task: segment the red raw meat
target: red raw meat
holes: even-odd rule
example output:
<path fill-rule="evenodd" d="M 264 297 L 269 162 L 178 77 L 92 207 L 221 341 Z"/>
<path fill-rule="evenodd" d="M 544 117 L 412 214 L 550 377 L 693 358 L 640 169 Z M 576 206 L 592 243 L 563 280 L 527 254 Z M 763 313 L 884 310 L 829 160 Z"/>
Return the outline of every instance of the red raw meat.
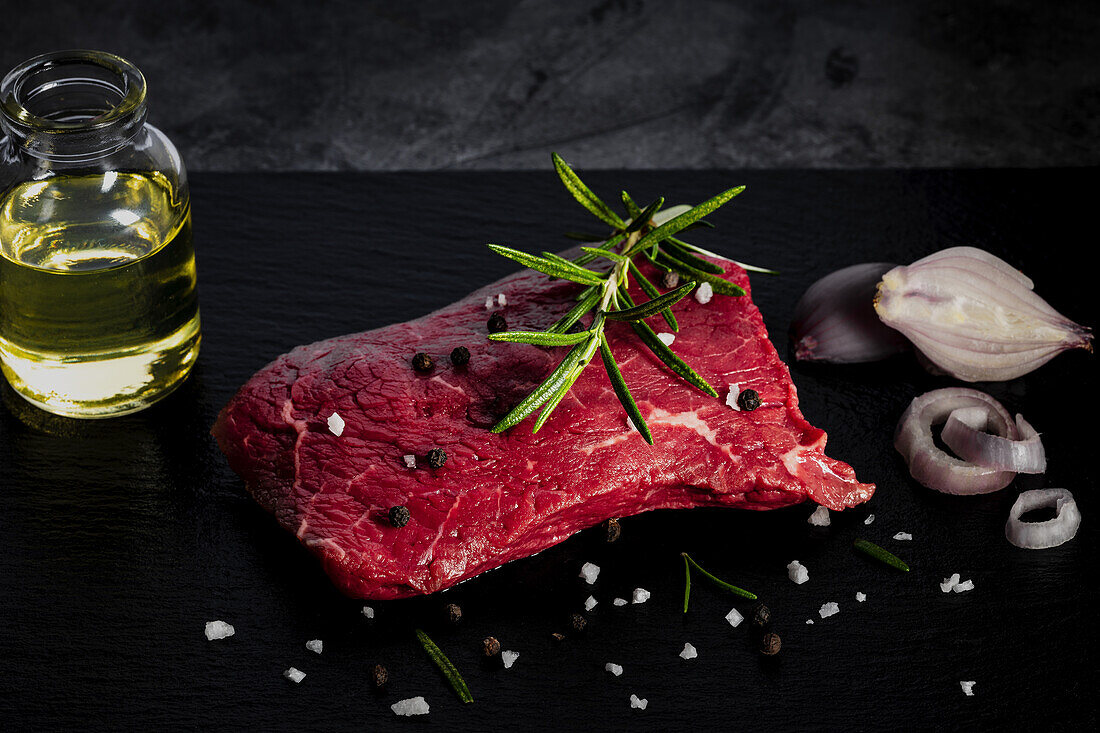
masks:
<path fill-rule="evenodd" d="M 510 329 L 544 330 L 572 305 L 579 286 L 525 270 L 474 292 L 459 302 L 416 320 L 299 347 L 259 371 L 223 409 L 213 431 L 232 468 L 243 477 L 252 496 L 319 557 L 333 582 L 350 597 L 391 599 L 435 592 L 507 562 L 534 554 L 602 521 L 655 509 L 716 505 L 764 510 L 812 500 L 836 510 L 868 500 L 875 486 L 857 482 L 850 466 L 824 456 L 826 434 L 803 419 L 787 367 L 779 360 L 751 297 L 716 296 L 705 306 L 688 296 L 673 308 L 681 327 L 672 348 L 721 393 L 716 400 L 685 384 L 649 352 L 626 323 L 608 322 L 606 336 L 656 442 L 650 447 L 629 424 L 598 359 L 588 367 L 539 434 L 531 434 L 532 418 L 500 435 L 488 429 L 549 374 L 567 350 L 487 341 L 486 298 L 504 292 L 508 304 L 502 310 Z M 762 404 L 756 411 L 735 411 L 724 402 L 730 384 L 758 391 Z M 428 374 L 415 373 L 410 362 L 417 351 L 432 355 L 436 367 Z M 393 527 L 387 516 L 393 506 L 407 506 L 412 516 L 406 527 Z M 724 261 L 727 279 L 750 291 L 746 272 Z M 469 348 L 469 365 L 455 368 L 447 357 L 456 346 Z M 424 457 L 432 447 L 446 451 L 446 465 L 432 470 Z M 327 421 L 334 411 L 347 423 L 339 437 L 329 431 Z M 415 454 L 418 466 L 408 469 L 402 456 Z M 649 321 L 659 333 L 664 321 L 657 315 Z"/>

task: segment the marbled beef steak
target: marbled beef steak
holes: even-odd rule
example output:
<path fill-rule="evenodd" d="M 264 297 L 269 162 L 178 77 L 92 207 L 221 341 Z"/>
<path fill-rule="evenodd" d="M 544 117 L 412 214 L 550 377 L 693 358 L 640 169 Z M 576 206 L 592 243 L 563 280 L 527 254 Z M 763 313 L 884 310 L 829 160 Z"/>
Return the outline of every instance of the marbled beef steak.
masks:
<path fill-rule="evenodd" d="M 487 341 L 486 297 L 504 293 L 508 304 L 502 310 L 510 329 L 545 329 L 572 305 L 579 286 L 526 270 L 481 289 L 454 304 L 416 320 L 299 347 L 260 370 L 223 409 L 213 431 L 232 468 L 243 477 L 252 496 L 320 558 L 333 583 L 352 597 L 387 599 L 435 592 L 509 561 L 531 555 L 601 521 L 656 509 L 715 505 L 764 510 L 811 500 L 837 510 L 868 500 L 874 485 L 858 483 L 850 466 L 824 456 L 826 434 L 803 419 L 789 373 L 771 345 L 760 314 L 749 297 L 716 296 L 704 306 L 689 296 L 673 308 L 681 327 L 672 347 L 721 393 L 716 400 L 686 385 L 648 351 L 626 323 L 608 323 L 607 338 L 656 441 L 650 447 L 629 424 L 599 361 L 588 367 L 542 430 L 532 435 L 533 418 L 500 435 L 488 428 L 548 375 L 566 350 Z M 762 405 L 752 412 L 733 410 L 723 401 L 731 383 L 758 391 Z M 410 366 L 417 351 L 434 356 L 434 370 L 422 375 Z M 393 506 L 407 506 L 411 518 L 403 528 L 392 525 L 387 514 Z M 724 261 L 727 279 L 750 291 L 745 271 Z M 459 345 L 472 353 L 468 366 L 453 366 L 447 356 Z M 447 462 L 431 469 L 424 456 L 433 448 L 445 450 Z M 333 435 L 326 422 L 335 411 L 346 423 L 341 436 Z M 417 455 L 416 468 L 406 467 L 404 455 Z M 664 323 L 658 315 L 650 321 L 659 332 Z"/>

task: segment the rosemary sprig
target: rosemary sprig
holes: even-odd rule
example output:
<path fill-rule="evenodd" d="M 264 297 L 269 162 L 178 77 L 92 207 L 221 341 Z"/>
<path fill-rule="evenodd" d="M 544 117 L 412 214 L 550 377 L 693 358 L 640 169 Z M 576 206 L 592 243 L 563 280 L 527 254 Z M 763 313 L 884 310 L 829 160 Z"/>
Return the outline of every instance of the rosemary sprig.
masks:
<path fill-rule="evenodd" d="M 628 216 L 624 220 L 592 191 L 559 155 L 552 153 L 552 162 L 563 184 L 580 204 L 613 230 L 605 237 L 573 232 L 569 237 L 588 240 L 580 255 L 570 261 L 550 252 L 534 255 L 500 245 L 488 245 L 495 252 L 551 277 L 584 285 L 576 305 L 545 331 L 510 331 L 488 335 L 491 340 L 552 347 L 567 346 L 573 347 L 548 377 L 493 427 L 493 433 L 507 430 L 542 408 L 532 430 L 539 431 L 598 351 L 617 396 L 633 424 L 649 445 L 653 443 L 652 435 L 620 371 L 604 332 L 606 320 L 628 321 L 645 345 L 675 374 L 710 397 L 718 397 L 715 389 L 659 339 L 644 319 L 660 314 L 674 332 L 680 328 L 670 308 L 690 293 L 699 282 L 708 281 L 716 293 L 729 296 L 745 295 L 743 289 L 721 278 L 725 268 L 696 256 L 707 253 L 674 237 L 683 230 L 698 226 L 711 226 L 703 218 L 743 191 L 743 186 L 729 189 L 694 207 L 678 205 L 661 212 L 665 199 L 658 198 L 642 210 L 624 190 L 620 195 Z M 634 261 L 641 256 L 664 272 L 675 271 L 684 276 L 686 283 L 663 294 L 645 277 Z M 627 292 L 631 275 L 649 299 L 636 305 Z M 590 327 L 571 333 L 571 329 L 589 312 L 594 313 Z M 606 271 L 585 267 L 600 258 L 611 264 Z"/>
<path fill-rule="evenodd" d="M 416 629 L 415 633 L 422 646 L 431 659 L 442 672 L 460 698 L 465 703 L 473 702 L 473 697 L 466 683 L 454 665 L 431 639 L 421 629 Z"/>
<path fill-rule="evenodd" d="M 682 555 L 686 563 L 701 573 L 705 577 L 720 587 L 725 589 L 735 594 L 750 600 L 755 600 L 758 598 L 755 594 L 721 580 L 704 569 L 692 558 L 685 551 Z M 685 592 L 685 599 L 684 610 L 687 611 L 687 589 Z M 690 580 L 690 571 L 687 571 L 687 575 Z"/>
<path fill-rule="evenodd" d="M 890 566 L 905 572 L 911 571 L 909 565 L 885 549 L 869 541 L 861 539 L 856 539 L 853 544 L 854 547 L 864 553 Z"/>

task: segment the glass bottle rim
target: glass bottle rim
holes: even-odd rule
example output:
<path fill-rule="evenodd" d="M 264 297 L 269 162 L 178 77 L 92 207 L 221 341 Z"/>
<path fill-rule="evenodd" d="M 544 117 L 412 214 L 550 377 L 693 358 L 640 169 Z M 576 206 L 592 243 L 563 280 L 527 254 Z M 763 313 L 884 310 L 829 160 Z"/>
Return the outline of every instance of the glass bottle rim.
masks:
<path fill-rule="evenodd" d="M 140 111 L 146 100 L 146 84 L 144 76 L 135 65 L 119 56 L 106 52 L 87 49 L 71 49 L 38 55 L 23 62 L 12 69 L 0 83 L 0 107 L 8 124 L 24 128 L 27 132 L 60 134 L 71 133 L 86 133 L 109 128 Z M 121 100 L 105 113 L 90 119 L 77 121 L 55 120 L 34 114 L 26 105 L 26 85 L 34 74 L 56 68 L 78 65 L 92 65 L 105 69 L 115 77 L 120 84 L 115 90 L 123 95 Z"/>

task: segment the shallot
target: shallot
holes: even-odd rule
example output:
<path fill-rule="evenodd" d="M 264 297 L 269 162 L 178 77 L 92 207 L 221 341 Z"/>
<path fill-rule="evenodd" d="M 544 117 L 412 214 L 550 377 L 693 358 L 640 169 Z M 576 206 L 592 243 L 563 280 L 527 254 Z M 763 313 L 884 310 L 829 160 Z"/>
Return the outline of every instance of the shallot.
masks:
<path fill-rule="evenodd" d="M 1081 515 L 1071 493 L 1067 490 L 1059 488 L 1024 491 L 1020 494 L 1010 511 L 1005 530 L 1006 538 L 1015 546 L 1026 549 L 1044 549 L 1058 546 L 1072 539 L 1077 533 L 1081 520 Z M 1021 522 L 1021 517 L 1025 512 L 1044 507 L 1053 507 L 1057 513 L 1053 519 L 1040 522 Z"/>
<path fill-rule="evenodd" d="M 874 298 L 874 308 L 883 323 L 905 335 L 923 356 L 942 371 L 964 381 L 1005 381 L 1033 371 L 1062 351 L 1077 348 L 1091 349 L 1092 331 L 1063 316 L 1032 291 L 1033 281 L 1004 261 L 987 252 L 973 247 L 952 247 L 885 273 Z"/>

